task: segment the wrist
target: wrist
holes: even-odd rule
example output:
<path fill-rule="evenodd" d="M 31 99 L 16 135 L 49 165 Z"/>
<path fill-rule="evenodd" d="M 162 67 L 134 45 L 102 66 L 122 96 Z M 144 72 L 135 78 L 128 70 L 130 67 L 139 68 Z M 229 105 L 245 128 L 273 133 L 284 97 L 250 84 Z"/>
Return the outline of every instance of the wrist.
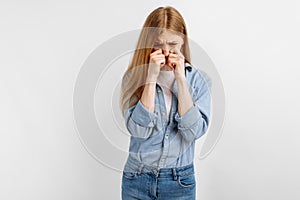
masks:
<path fill-rule="evenodd" d="M 181 73 L 180 75 L 176 75 L 175 77 L 177 81 L 186 81 L 186 78 L 184 74 L 182 75 Z"/>
<path fill-rule="evenodd" d="M 152 75 L 148 75 L 146 79 L 145 85 L 146 84 L 151 83 L 156 83 L 157 81 L 157 76 Z"/>

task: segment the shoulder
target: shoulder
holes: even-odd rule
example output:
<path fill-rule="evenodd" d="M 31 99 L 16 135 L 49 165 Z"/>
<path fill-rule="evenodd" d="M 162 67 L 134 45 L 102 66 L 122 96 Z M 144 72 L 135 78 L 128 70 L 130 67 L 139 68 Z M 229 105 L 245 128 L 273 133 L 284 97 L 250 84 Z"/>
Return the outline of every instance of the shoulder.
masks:
<path fill-rule="evenodd" d="M 185 64 L 186 72 L 186 77 L 188 81 L 191 85 L 195 87 L 197 86 L 201 86 L 205 85 L 211 88 L 212 84 L 212 80 L 207 73 L 202 70 L 199 68 L 186 62 Z"/>

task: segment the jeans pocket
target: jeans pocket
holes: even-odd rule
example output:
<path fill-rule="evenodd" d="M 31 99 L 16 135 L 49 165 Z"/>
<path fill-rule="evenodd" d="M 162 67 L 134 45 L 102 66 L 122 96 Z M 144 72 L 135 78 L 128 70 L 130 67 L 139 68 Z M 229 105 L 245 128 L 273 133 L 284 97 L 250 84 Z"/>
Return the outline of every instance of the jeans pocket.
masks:
<path fill-rule="evenodd" d="M 123 177 L 127 179 L 131 179 L 132 180 L 137 178 L 137 172 L 131 172 L 123 171 Z"/>
<path fill-rule="evenodd" d="M 192 174 L 183 175 L 179 175 L 177 181 L 180 186 L 186 188 L 190 187 L 194 187 L 196 184 L 195 176 L 194 173 L 190 173 Z"/>

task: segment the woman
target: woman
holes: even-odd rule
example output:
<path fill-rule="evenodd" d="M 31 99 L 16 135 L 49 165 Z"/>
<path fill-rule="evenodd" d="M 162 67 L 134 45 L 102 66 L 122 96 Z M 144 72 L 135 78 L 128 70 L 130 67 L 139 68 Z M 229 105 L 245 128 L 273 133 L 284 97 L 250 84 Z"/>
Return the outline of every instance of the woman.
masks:
<path fill-rule="evenodd" d="M 129 155 L 123 170 L 122 183 L 122 200 L 137 199 L 145 200 L 150 199 L 183 199 L 194 200 L 196 195 L 196 181 L 194 173 L 194 154 L 195 140 L 199 138 L 207 131 L 210 120 L 210 79 L 206 74 L 192 66 L 190 56 L 186 26 L 182 17 L 178 11 L 171 7 L 159 7 L 150 13 L 144 24 L 131 62 L 122 79 L 121 99 L 121 108 L 127 129 L 131 135 L 130 140 Z"/>

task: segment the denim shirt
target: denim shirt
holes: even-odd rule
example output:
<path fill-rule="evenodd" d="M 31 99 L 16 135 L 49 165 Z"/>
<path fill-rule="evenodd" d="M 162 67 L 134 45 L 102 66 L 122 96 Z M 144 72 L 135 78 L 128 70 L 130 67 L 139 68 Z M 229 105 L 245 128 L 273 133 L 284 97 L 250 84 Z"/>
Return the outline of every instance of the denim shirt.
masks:
<path fill-rule="evenodd" d="M 181 167 L 192 163 L 194 159 L 195 140 L 199 138 L 206 133 L 210 122 L 211 97 L 210 92 L 211 84 L 211 80 L 206 73 L 192 66 L 186 62 L 185 65 L 185 75 L 191 96 L 194 104 L 184 115 L 180 116 L 178 112 L 178 99 L 177 101 L 178 91 L 177 84 L 175 79 L 172 90 L 172 98 L 170 116 L 170 120 L 168 123 L 165 101 L 162 87 L 156 82 L 155 103 L 154 112 L 150 112 L 142 103 L 141 100 L 131 107 L 124 110 L 125 125 L 130 134 L 129 154 L 126 163 L 124 167 L 124 171 L 129 171 L 136 170 L 129 160 L 141 163 L 156 168 L 162 168 Z"/>

